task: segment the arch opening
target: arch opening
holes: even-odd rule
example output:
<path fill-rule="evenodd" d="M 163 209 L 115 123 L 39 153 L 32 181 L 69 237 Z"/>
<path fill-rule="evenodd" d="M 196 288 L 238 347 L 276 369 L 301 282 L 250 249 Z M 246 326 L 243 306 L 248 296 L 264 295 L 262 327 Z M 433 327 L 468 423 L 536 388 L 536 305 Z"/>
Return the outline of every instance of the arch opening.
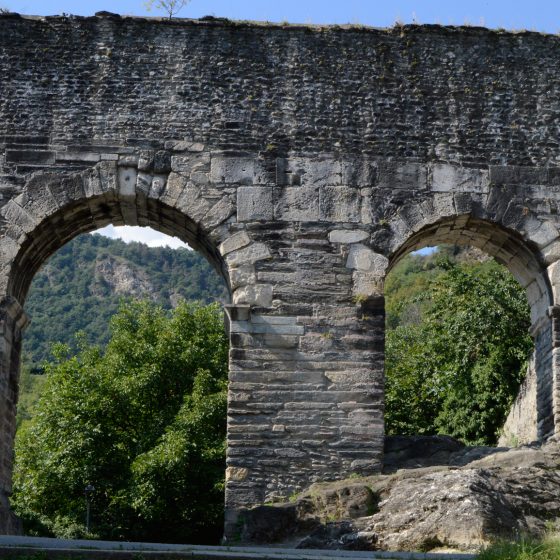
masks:
<path fill-rule="evenodd" d="M 10 389 L 3 389 L 1 405 L 6 412 L 0 423 L 5 461 L 0 472 L 0 514 L 6 518 L 2 528 L 8 533 L 21 534 L 21 525 L 10 509 L 9 497 L 12 492 L 13 451 L 16 422 L 16 412 L 23 333 L 27 320 L 24 308 L 32 281 L 43 264 L 61 248 L 81 234 L 90 233 L 110 224 L 149 227 L 161 233 L 179 238 L 203 256 L 211 264 L 225 284 L 227 304 L 231 301 L 231 286 L 226 264 L 217 246 L 225 236 L 220 222 L 209 224 L 192 218 L 183 211 L 183 206 L 175 207 L 176 202 L 149 198 L 139 192 L 135 195 L 125 194 L 119 189 L 91 196 L 87 196 L 87 189 L 67 198 L 63 203 L 50 208 L 41 205 L 40 197 L 52 198 L 53 183 L 65 183 L 67 176 L 54 178 L 54 174 L 38 174 L 27 184 L 28 192 L 17 204 L 18 217 L 4 234 L 9 246 L 17 248 L 7 262 L 2 290 L 4 312 L 3 335 L 4 351 L 0 354 L 3 359 L 0 370 Z M 29 210 L 24 207 L 29 199 L 34 206 Z M 80 174 L 74 174 L 72 180 L 81 181 Z M 113 186 L 119 182 L 114 177 Z M 206 208 L 198 213 L 202 216 Z"/>
<path fill-rule="evenodd" d="M 389 261 L 388 274 L 399 271 L 398 265 L 405 257 L 426 247 L 449 246 L 461 247 L 463 252 L 469 247 L 473 247 L 492 258 L 511 273 L 526 295 L 526 300 L 530 310 L 530 318 L 517 336 L 530 338 L 522 333 L 528 332 L 533 342 L 533 351 L 528 348 L 529 360 L 522 373 L 527 373 L 504 424 L 499 444 L 525 443 L 550 436 L 554 430 L 552 409 L 553 397 L 552 323 L 549 312 L 552 301 L 552 292 L 545 265 L 540 261 L 538 251 L 527 243 L 517 234 L 495 224 L 466 215 L 442 220 L 411 235 L 394 253 Z M 394 331 L 388 333 L 387 367 L 391 368 L 393 335 Z M 409 333 L 410 341 L 410 353 L 414 352 L 414 337 Z M 447 335 L 447 345 L 453 345 L 453 337 Z M 497 278 L 508 279 L 496 269 Z M 417 259 L 434 260 L 434 255 Z M 388 393 L 387 398 L 390 406 L 392 397 Z M 387 323 L 388 330 L 396 325 Z M 431 320 L 435 321 L 435 315 L 432 311 Z M 487 279 L 481 271 L 481 280 Z M 426 356 L 417 359 L 426 361 Z M 431 284 L 426 280 L 424 287 Z M 441 366 L 432 365 L 434 370 Z M 481 294 L 486 289 L 482 285 Z M 411 320 L 419 320 L 418 315 Z M 411 357 L 405 354 L 407 361 Z M 486 288 L 492 290 L 491 284 Z M 391 282 L 386 287 L 391 288 Z"/>

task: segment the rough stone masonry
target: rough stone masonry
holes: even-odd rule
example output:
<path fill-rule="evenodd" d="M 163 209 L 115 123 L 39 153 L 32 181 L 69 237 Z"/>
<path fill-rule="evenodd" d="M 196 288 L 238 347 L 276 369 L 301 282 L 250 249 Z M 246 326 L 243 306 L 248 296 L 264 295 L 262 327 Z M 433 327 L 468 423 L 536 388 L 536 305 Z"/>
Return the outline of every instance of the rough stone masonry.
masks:
<path fill-rule="evenodd" d="M 229 284 L 230 377 L 225 534 L 233 535 L 239 510 L 286 496 L 315 482 L 379 470 L 383 451 L 384 275 L 401 257 L 413 249 L 445 242 L 477 246 L 507 265 L 526 289 L 532 312 L 532 333 L 537 344 L 528 387 L 520 398 L 509 431 L 524 425 L 524 433 L 542 440 L 560 430 L 560 266 L 559 210 L 560 198 L 560 37 L 527 32 L 507 33 L 472 27 L 400 26 L 390 29 L 269 25 L 205 18 L 199 21 L 129 18 L 103 12 L 89 18 L 0 15 L 0 530 L 7 533 L 19 530 L 9 506 L 20 349 L 26 293 L 34 274 L 49 256 L 74 236 L 110 224 L 145 225 L 186 240 L 212 262 Z"/>

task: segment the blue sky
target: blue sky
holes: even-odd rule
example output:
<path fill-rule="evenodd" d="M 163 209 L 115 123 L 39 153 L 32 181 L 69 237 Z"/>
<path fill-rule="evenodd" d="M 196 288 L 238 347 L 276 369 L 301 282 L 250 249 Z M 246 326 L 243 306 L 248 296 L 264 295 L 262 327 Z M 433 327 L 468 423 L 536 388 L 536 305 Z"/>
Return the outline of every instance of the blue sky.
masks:
<path fill-rule="evenodd" d="M 560 30 L 560 2 L 556 0 L 535 0 L 531 2 L 524 0 L 473 0 L 467 1 L 445 0 L 339 0 L 194 0 L 182 11 L 181 16 L 197 18 L 206 15 L 212 15 L 237 19 L 284 21 L 304 23 L 358 23 L 382 27 L 392 25 L 395 21 L 427 23 L 484 25 L 488 27 L 498 27 L 510 29 L 526 29 L 556 33 Z M 80 15 L 93 15 L 96 11 L 107 10 L 123 14 L 150 15 L 144 8 L 144 0 L 82 0 L 78 3 L 74 0 L 0 0 L 0 4 L 20 13 L 39 15 L 52 15 L 64 12 Z"/>
<path fill-rule="evenodd" d="M 302 23 L 335 24 L 356 23 L 381 27 L 391 26 L 397 21 L 404 22 L 433 23 L 459 25 L 466 24 L 509 29 L 526 29 L 551 33 L 560 33 L 560 0 L 535 0 L 531 2 L 520 0 L 471 0 L 467 1 L 447 0 L 343 0 L 339 1 L 327 0 L 192 0 L 180 13 L 181 17 L 197 18 L 208 15 L 238 19 Z M 65 13 L 80 15 L 92 15 L 97 11 L 105 10 L 124 14 L 144 16 L 162 15 L 155 11 L 146 12 L 144 0 L 54 0 L 0 0 L 0 5 L 22 14 L 37 15 L 51 15 Z M 146 228 L 114 228 L 110 226 L 101 232 L 112 237 L 121 237 L 127 241 L 136 240 L 152 245 L 180 246 L 179 242 Z"/>

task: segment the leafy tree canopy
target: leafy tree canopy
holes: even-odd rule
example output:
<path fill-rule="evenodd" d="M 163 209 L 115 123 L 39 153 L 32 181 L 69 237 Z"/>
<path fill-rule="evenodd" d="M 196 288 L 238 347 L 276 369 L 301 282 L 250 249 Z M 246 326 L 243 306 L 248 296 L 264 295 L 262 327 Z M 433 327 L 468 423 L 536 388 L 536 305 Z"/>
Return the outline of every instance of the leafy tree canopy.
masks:
<path fill-rule="evenodd" d="M 423 259 L 414 255 L 399 269 L 392 272 L 397 275 L 387 286 L 389 318 L 386 345 L 386 423 L 389 434 L 449 434 L 471 444 L 494 444 L 525 373 L 526 363 L 532 348 L 532 341 L 528 333 L 530 324 L 529 309 L 524 291 L 507 270 L 492 260 L 480 263 L 459 262 L 448 254 Z M 421 274 L 422 262 L 426 270 Z"/>
<path fill-rule="evenodd" d="M 180 542 L 216 542 L 222 530 L 227 363 L 227 343 L 221 311 L 217 305 L 181 304 L 170 313 L 148 301 L 125 304 L 111 322 L 111 338 L 104 352 L 81 341 L 78 352 L 73 354 L 62 344 L 55 347 L 55 361 L 47 366 L 44 388 L 33 417 L 24 421 L 17 435 L 13 506 L 32 532 L 63 537 L 84 536 L 84 487 L 91 483 L 95 488 L 92 505 L 92 531 L 101 538 Z"/>

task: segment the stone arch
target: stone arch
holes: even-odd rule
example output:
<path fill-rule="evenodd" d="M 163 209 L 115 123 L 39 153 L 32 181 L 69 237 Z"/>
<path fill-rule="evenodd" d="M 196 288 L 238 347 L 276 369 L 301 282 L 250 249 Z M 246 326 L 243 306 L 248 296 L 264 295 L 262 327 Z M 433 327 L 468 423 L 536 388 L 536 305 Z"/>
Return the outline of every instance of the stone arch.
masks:
<path fill-rule="evenodd" d="M 555 432 L 554 416 L 556 376 L 553 311 L 554 295 L 545 260 L 538 246 L 534 241 L 528 240 L 518 231 L 506 228 L 499 223 L 477 217 L 472 214 L 464 214 L 444 217 L 415 231 L 411 231 L 391 254 L 387 262 L 386 274 L 407 254 L 425 247 L 448 243 L 479 248 L 507 267 L 526 292 L 531 314 L 531 326 L 530 333 L 534 341 L 535 348 L 527 370 L 527 375 L 505 425 L 501 442 L 505 444 L 512 440 L 522 443 L 545 439 Z"/>
<path fill-rule="evenodd" d="M 146 226 L 179 238 L 204 255 L 230 287 L 228 268 L 219 248 L 221 242 L 230 233 L 205 215 L 211 210 L 209 203 L 196 192 L 196 187 L 187 185 L 185 177 L 175 173 L 161 174 L 140 174 L 133 166 L 119 167 L 112 162 L 98 165 L 86 171 L 72 174 L 60 174 L 55 172 L 35 173 L 26 184 L 21 194 L 1 210 L 9 225 L 2 239 L 1 262 L 7 273 L 2 277 L 4 294 L 17 300 L 23 305 L 31 280 L 38 269 L 49 256 L 78 234 L 93 231 L 109 224 Z M 233 213 L 233 204 L 230 203 L 229 214 Z"/>
<path fill-rule="evenodd" d="M 52 254 L 77 235 L 95 230 L 109 224 L 148 226 L 164 233 L 178 237 L 203 254 L 224 279 L 231 296 L 232 286 L 237 289 L 236 300 L 242 304 L 238 313 L 233 305 L 226 305 L 227 315 L 238 319 L 252 302 L 256 289 L 251 267 L 260 259 L 269 258 L 265 244 L 252 242 L 250 234 L 236 226 L 235 194 L 223 190 L 209 194 L 189 179 L 188 173 L 139 171 L 137 158 L 131 161 L 126 158 L 121 166 L 116 162 L 103 162 L 85 170 L 74 172 L 36 172 L 29 177 L 19 194 L 2 207 L 0 217 L 6 226 L 0 229 L 0 384 L 0 436 L 2 459 L 0 466 L 0 528 L 3 533 L 20 533 L 19 521 L 10 511 L 8 498 L 11 492 L 13 448 L 22 334 L 28 322 L 24 307 L 28 290 L 35 273 Z M 191 159 L 207 161 L 207 169 L 211 160 L 198 154 Z M 243 266 L 244 274 L 235 274 L 239 266 Z M 236 279 L 232 285 L 230 271 Z M 253 252 L 244 256 L 243 249 Z"/>
<path fill-rule="evenodd" d="M 547 313 L 548 309 L 553 303 L 552 292 L 546 268 L 535 246 L 525 241 L 519 233 L 504 228 L 498 224 L 476 218 L 470 215 L 462 215 L 442 219 L 419 230 L 408 237 L 390 257 L 387 270 L 388 273 L 406 254 L 430 246 L 434 246 L 445 243 L 477 247 L 507 267 L 527 293 L 528 300 L 531 310 L 531 319 L 534 326 Z"/>

